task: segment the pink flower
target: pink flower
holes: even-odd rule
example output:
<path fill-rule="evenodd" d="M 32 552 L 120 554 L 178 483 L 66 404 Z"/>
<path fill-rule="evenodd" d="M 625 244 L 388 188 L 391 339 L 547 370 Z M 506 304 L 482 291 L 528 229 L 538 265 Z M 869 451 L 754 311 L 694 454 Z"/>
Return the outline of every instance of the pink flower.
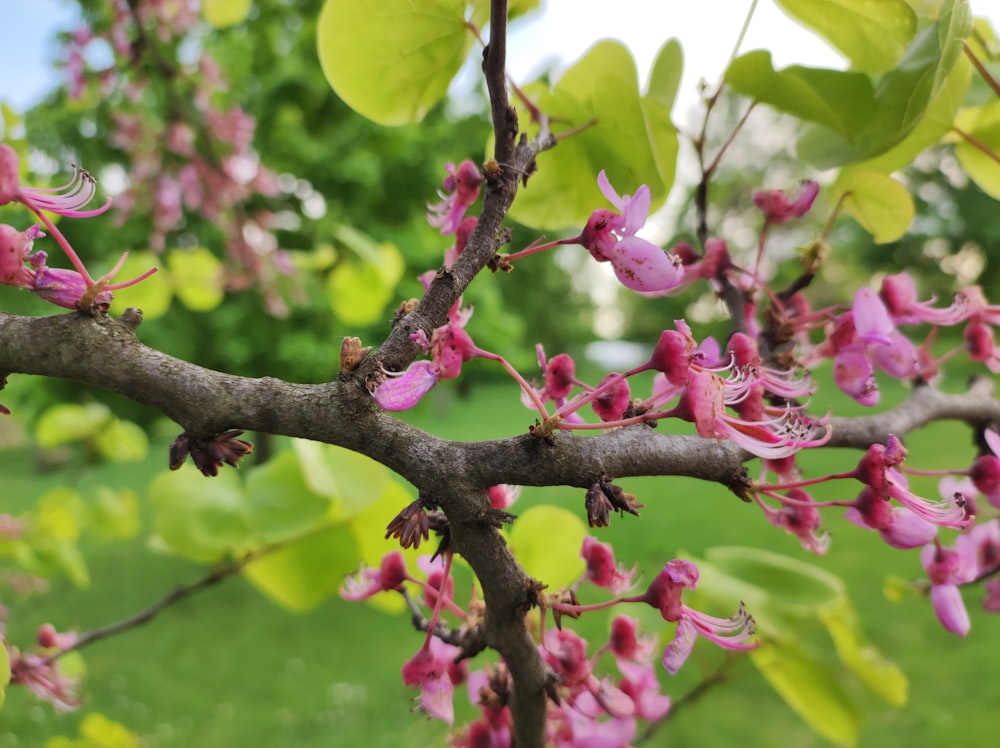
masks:
<path fill-rule="evenodd" d="M 921 562 L 927 573 L 932 585 L 930 596 L 936 615 L 945 629 L 962 637 L 966 636 L 970 628 L 970 620 L 958 585 L 971 581 L 975 574 L 975 557 L 942 546 L 936 541 L 932 544 L 925 546 L 921 554 Z"/>
<path fill-rule="evenodd" d="M 663 655 L 663 665 L 670 674 L 676 674 L 689 655 L 697 636 L 701 635 L 719 646 L 727 649 L 746 650 L 755 648 L 758 644 L 749 641 L 754 633 L 753 621 L 741 603 L 738 613 L 727 619 L 716 618 L 690 608 L 681 601 L 682 589 L 695 589 L 698 579 L 698 570 L 694 563 L 679 558 L 667 563 L 650 585 L 645 594 L 632 599 L 659 609 L 664 620 L 678 624 L 674 639 L 667 646 Z"/>
<path fill-rule="evenodd" d="M 647 221 L 651 198 L 649 186 L 641 185 L 634 196 L 620 195 L 613 190 L 603 169 L 598 176 L 598 184 L 603 194 L 621 213 L 600 209 L 592 213 L 579 237 L 559 241 L 560 244 L 582 244 L 598 262 L 611 261 L 619 280 L 628 288 L 641 292 L 656 292 L 669 290 L 682 282 L 684 271 L 680 260 L 668 254 L 661 248 L 635 235 Z"/>
<path fill-rule="evenodd" d="M 29 290 L 48 302 L 67 309 L 84 308 L 90 306 L 106 311 L 113 297 L 112 291 L 134 285 L 155 272 L 155 268 L 134 279 L 124 283 L 110 284 L 110 280 L 117 272 L 127 257 L 126 252 L 113 270 L 96 282 L 75 270 L 47 267 L 47 253 L 43 251 L 31 252 L 34 239 L 46 236 L 36 225 L 21 233 L 6 224 L 0 224 L 0 283 L 16 286 Z"/>
<path fill-rule="evenodd" d="M 505 510 L 513 504 L 519 496 L 521 491 L 521 486 L 504 484 L 500 484 L 489 487 L 486 492 L 487 498 L 490 502 L 491 507 L 495 509 Z"/>
<path fill-rule="evenodd" d="M 607 646 L 619 661 L 624 660 L 640 664 L 645 664 L 649 662 L 653 654 L 657 641 L 652 637 L 639 635 L 638 624 L 637 620 L 623 615 L 618 615 L 612 620 L 610 637 Z M 618 666 L 621 670 L 621 661 Z"/>
<path fill-rule="evenodd" d="M 407 579 L 405 560 L 401 552 L 397 550 L 389 553 L 384 556 L 378 569 L 374 569 L 362 566 L 360 570 L 348 576 L 338 593 L 345 599 L 351 601 L 358 601 L 366 599 L 382 591 L 401 590 L 403 582 Z"/>
<path fill-rule="evenodd" d="M 452 379 L 459 376 L 462 364 L 482 353 L 475 345 L 463 328 L 469 316 L 457 314 L 452 321 L 436 329 L 433 333 L 428 347 L 432 355 L 431 361 L 415 361 L 404 372 L 385 372 L 387 378 L 371 392 L 378 404 L 385 410 L 394 411 L 406 410 L 416 405 L 424 395 L 432 389 L 439 379 Z M 422 342 L 426 344 L 426 335 L 421 331 Z"/>
<path fill-rule="evenodd" d="M 19 180 L 19 157 L 11 146 L 0 142 L 0 206 L 12 202 L 18 202 L 38 214 L 44 211 L 72 217 L 88 217 L 98 215 L 106 211 L 110 206 L 110 199 L 98 209 L 87 211 L 81 210 L 92 200 L 96 193 L 96 181 L 87 171 L 77 168 L 72 179 L 60 187 L 50 189 L 23 187 Z"/>
<path fill-rule="evenodd" d="M 935 325 L 955 325 L 963 318 L 960 310 L 953 306 L 945 309 L 933 308 L 934 299 L 923 302 L 917 301 L 916 284 L 908 273 L 900 273 L 886 276 L 882 281 L 879 294 L 893 320 L 897 323 L 905 323 L 909 324 L 928 323 Z"/>
<path fill-rule="evenodd" d="M 583 541 L 581 556 L 586 564 L 586 572 L 585 579 L 595 585 L 609 590 L 612 594 L 617 595 L 624 593 L 632 587 L 632 579 L 635 574 L 635 568 L 626 571 L 624 567 L 616 562 L 610 544 L 602 543 L 591 536 L 586 536 Z"/>
<path fill-rule="evenodd" d="M 803 216 L 811 207 L 819 191 L 819 186 L 817 182 L 810 180 L 806 180 L 801 183 L 798 193 L 793 200 L 788 192 L 776 190 L 755 190 L 752 196 L 753 202 L 762 212 L 767 223 L 775 225 L 783 224 L 789 220 Z"/>
<path fill-rule="evenodd" d="M 451 163 L 446 164 L 445 168 L 448 174 L 443 183 L 444 192 L 439 192 L 440 202 L 428 205 L 428 220 L 431 225 L 440 229 L 441 234 L 451 234 L 457 231 L 466 211 L 478 198 L 484 177 L 472 161 L 464 160 L 457 168 Z"/>
<path fill-rule="evenodd" d="M 58 660 L 54 660 L 46 656 L 30 653 L 20 654 L 16 648 L 7 645 L 10 657 L 10 683 L 24 685 L 40 700 L 49 702 L 57 713 L 76 710 L 81 704 L 77 692 L 78 679 L 70 677 L 61 671 Z M 0 637 L 0 644 L 4 644 L 2 637 Z"/>
<path fill-rule="evenodd" d="M 453 700 L 453 664 L 462 651 L 457 647 L 445 643 L 434 636 L 428 636 L 422 646 L 404 665 L 402 669 L 403 680 L 406 685 L 421 687 L 420 707 L 430 716 L 450 724 L 454 723 Z"/>
<path fill-rule="evenodd" d="M 590 401 L 595 414 L 603 421 L 610 422 L 619 420 L 623 418 L 630 403 L 630 390 L 627 380 L 614 373 L 610 373 L 604 377 L 599 385 L 598 390 L 605 384 L 611 380 L 620 379 L 616 383 L 606 388 Z"/>

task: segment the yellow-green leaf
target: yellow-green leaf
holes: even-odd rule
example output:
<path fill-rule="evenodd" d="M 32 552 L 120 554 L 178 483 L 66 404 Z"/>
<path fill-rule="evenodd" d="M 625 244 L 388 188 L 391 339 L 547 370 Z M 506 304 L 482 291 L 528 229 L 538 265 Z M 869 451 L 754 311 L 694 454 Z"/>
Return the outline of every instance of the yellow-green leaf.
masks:
<path fill-rule="evenodd" d="M 35 437 L 39 446 L 45 449 L 72 442 L 92 438 L 111 422 L 114 418 L 110 410 L 102 404 L 92 403 L 86 405 L 62 404 L 50 407 L 39 418 L 35 431 Z"/>
<path fill-rule="evenodd" d="M 524 87 L 525 93 L 563 129 L 587 126 L 545 155 L 545 168 L 533 175 L 528 187 L 520 192 L 510 212 L 516 220 L 536 228 L 562 230 L 571 227 L 582 227 L 593 210 L 610 207 L 597 186 L 597 174 L 604 169 L 612 186 L 621 194 L 633 194 L 645 183 L 651 190 L 651 210 L 661 206 L 673 181 L 677 138 L 666 105 L 670 97 L 670 66 L 680 62 L 673 46 L 659 56 L 655 65 L 657 76 L 647 97 L 640 97 L 635 61 L 630 51 L 617 41 L 604 40 L 595 45 L 550 88 L 539 83 Z M 521 109 L 521 129 L 527 132 L 534 127 L 527 112 Z"/>
<path fill-rule="evenodd" d="M 398 125 L 419 122 L 432 107 L 445 96 L 451 81 L 461 67 L 475 39 L 465 23 L 466 0 L 382 0 L 365 4 L 356 0 L 326 0 L 319 17 L 318 44 L 321 67 L 333 90 L 353 109 L 374 122 L 384 125 Z"/>
<path fill-rule="evenodd" d="M 245 20 L 251 9 L 251 0 L 202 0 L 201 9 L 202 16 L 205 21 L 216 28 L 222 28 L 240 23 Z"/>
<path fill-rule="evenodd" d="M 205 477 L 193 466 L 187 464 L 176 471 L 164 472 L 154 478 L 149 488 L 149 498 L 154 510 L 154 528 L 161 540 L 177 553 L 197 562 L 213 562 L 244 546 L 249 534 L 245 512 L 243 490 L 236 472 L 227 470 L 212 478 Z"/>
<path fill-rule="evenodd" d="M 995 100 L 985 105 L 962 110 L 956 118 L 955 127 L 971 139 L 957 135 L 952 138 L 956 143 L 955 151 L 960 164 L 972 180 L 985 192 L 995 199 L 1000 200 L 1000 123 L 1000 102 Z M 973 146 L 972 139 L 978 144 Z M 989 153 L 983 151 L 984 147 Z"/>
<path fill-rule="evenodd" d="M 139 744 L 138 737 L 121 724 L 111 720 L 101 713 L 92 712 L 87 715 L 80 724 L 79 731 L 81 738 L 91 741 L 95 747 L 106 748 L 136 748 Z"/>
<path fill-rule="evenodd" d="M 840 745 L 853 745 L 857 743 L 860 718 L 857 710 L 830 669 L 807 655 L 795 644 L 769 642 L 750 652 L 750 659 L 768 682 L 791 708 L 804 719 L 815 732 Z"/>
<path fill-rule="evenodd" d="M 819 617 L 832 638 L 841 662 L 863 683 L 873 692 L 888 703 L 898 707 L 906 703 L 908 695 L 908 682 L 906 676 L 898 666 L 884 658 L 881 654 L 864 636 L 853 608 L 846 597 L 840 599 L 836 604 L 825 606 L 818 611 Z"/>
<path fill-rule="evenodd" d="M 905 234 L 913 219 L 915 210 L 912 198 L 907 190 L 893 178 L 883 173 L 857 169 L 844 169 L 834 185 L 834 198 L 838 199 L 843 195 L 843 207 L 872 237 L 876 243 L 883 244 L 897 240 Z"/>
<path fill-rule="evenodd" d="M 903 55 L 916 30 L 917 16 L 905 0 L 825 0 L 821 3 L 814 0 L 775 0 L 778 6 L 796 21 L 817 33 L 850 60 L 852 68 L 869 73 L 881 73 L 893 66 Z"/>
<path fill-rule="evenodd" d="M 161 269 L 138 284 L 114 292 L 114 309 L 119 312 L 129 307 L 136 307 L 142 311 L 144 320 L 148 321 L 162 316 L 169 308 L 173 292 L 169 273 Z M 154 267 L 160 267 L 163 263 L 163 259 L 147 251 L 130 252 L 123 266 L 115 278 L 115 282 L 124 282 L 136 277 Z"/>
<path fill-rule="evenodd" d="M 138 462 L 144 460 L 148 451 L 148 438 L 144 430 L 134 423 L 116 418 L 106 426 L 100 429 L 95 436 L 94 442 L 98 450 L 104 458 L 112 462 Z"/>
<path fill-rule="evenodd" d="M 356 569 L 358 552 L 352 532 L 347 526 L 337 526 L 323 529 L 293 542 L 250 563 L 244 570 L 244 575 L 260 590 L 282 605 L 296 612 L 308 611 L 330 596 L 336 594 L 346 575 Z"/>
<path fill-rule="evenodd" d="M 221 303 L 223 296 L 223 271 L 222 264 L 207 248 L 199 247 L 190 249 L 174 249 L 167 252 L 166 263 L 169 270 L 174 291 L 182 303 L 192 311 L 209 311 Z"/>
<path fill-rule="evenodd" d="M 582 575 L 585 569 L 585 564 L 580 554 L 584 538 L 588 533 L 586 526 L 578 514 L 557 506 L 543 505 L 528 509 L 515 520 L 509 534 L 509 542 L 514 555 L 529 575 L 547 585 L 552 591 L 570 585 Z"/>

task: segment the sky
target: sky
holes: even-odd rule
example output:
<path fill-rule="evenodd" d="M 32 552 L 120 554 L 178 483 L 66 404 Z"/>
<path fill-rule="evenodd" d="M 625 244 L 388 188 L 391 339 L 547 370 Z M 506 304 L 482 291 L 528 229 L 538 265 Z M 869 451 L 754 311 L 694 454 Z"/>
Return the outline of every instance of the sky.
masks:
<path fill-rule="evenodd" d="M 697 82 L 702 78 L 713 84 L 719 77 L 740 31 L 750 0 L 544 0 L 544 9 L 512 25 L 509 57 L 510 69 L 515 80 L 525 81 L 559 61 L 575 60 L 599 38 L 613 37 L 627 43 L 636 58 L 642 82 L 660 45 L 670 36 L 681 40 L 686 63 L 675 117 L 697 103 Z M 75 14 L 75 4 L 66 0 L 0 0 L 0 25 L 5 31 L 0 51 L 0 98 L 22 110 L 41 99 L 46 90 L 60 81 L 60 73 L 51 66 L 57 50 L 54 31 L 71 27 Z M 760 0 L 742 49 L 771 48 L 776 66 L 799 64 L 829 67 L 844 67 L 841 58 L 820 40 L 785 17 L 772 0 Z M 971 0 L 974 12 L 991 14 L 995 25 L 1000 25 L 1000 0 Z"/>

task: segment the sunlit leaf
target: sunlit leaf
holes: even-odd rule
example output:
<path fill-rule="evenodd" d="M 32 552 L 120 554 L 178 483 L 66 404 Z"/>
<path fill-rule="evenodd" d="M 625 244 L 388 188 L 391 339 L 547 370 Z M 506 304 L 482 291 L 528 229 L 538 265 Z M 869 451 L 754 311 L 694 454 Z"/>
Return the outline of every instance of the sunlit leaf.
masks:
<path fill-rule="evenodd" d="M 388 285 L 384 282 L 382 272 L 372 264 L 347 261 L 337 265 L 327 278 L 326 290 L 330 308 L 340 321 L 349 326 L 362 326 L 371 324 L 379 320 L 392 297 L 394 285 Z"/>
<path fill-rule="evenodd" d="M 883 173 L 853 169 L 844 169 L 834 185 L 834 194 L 836 199 L 844 195 L 843 207 L 872 237 L 875 242 L 881 244 L 895 241 L 905 234 L 913 219 L 915 208 L 908 190 L 893 178 Z"/>
<path fill-rule="evenodd" d="M 946 82 L 961 53 L 962 45 L 972 28 L 972 17 L 967 0 L 948 0 L 943 4 L 941 17 L 918 33 L 897 66 L 880 77 L 875 87 L 874 104 L 869 121 L 861 133 L 846 133 L 834 131 L 827 125 L 808 131 L 797 143 L 798 156 L 820 168 L 827 168 L 869 159 L 884 153 L 902 142 L 924 118 L 930 105 Z"/>
<path fill-rule="evenodd" d="M 245 20 L 251 10 L 251 0 L 202 0 L 201 7 L 202 16 L 207 23 L 217 28 L 223 28 L 237 24 Z"/>
<path fill-rule="evenodd" d="M 293 542 L 250 563 L 244 570 L 244 576 L 263 592 L 282 605 L 294 611 L 303 612 L 313 608 L 328 597 L 336 593 L 348 573 L 357 568 L 358 550 L 351 529 L 345 526 L 336 526 L 317 531 Z"/>
<path fill-rule="evenodd" d="M 586 566 L 580 554 L 584 537 L 588 534 L 587 528 L 578 514 L 557 506 L 542 505 L 528 509 L 515 520 L 509 534 L 509 543 L 516 558 L 529 575 L 547 585 L 554 590 L 571 584 L 583 574 Z"/>
<path fill-rule="evenodd" d="M 913 131 L 900 143 L 881 155 L 857 165 L 859 169 L 889 173 L 899 170 L 912 163 L 916 156 L 929 147 L 939 142 L 950 129 L 972 80 L 972 65 L 964 56 L 957 61 L 929 107 L 924 117 Z"/>
<path fill-rule="evenodd" d="M 960 112 L 955 121 L 955 128 L 963 134 L 952 138 L 956 143 L 955 152 L 960 164 L 972 180 L 985 192 L 995 199 L 1000 199 L 1000 101 L 994 101 L 983 106 L 966 109 Z"/>
<path fill-rule="evenodd" d="M 847 599 L 843 598 L 835 604 L 819 608 L 819 617 L 832 638 L 841 662 L 867 687 L 885 701 L 897 707 L 905 704 L 908 696 L 908 682 L 906 676 L 898 666 L 884 658 L 881 654 L 865 637 L 860 628 L 855 611 Z"/>
<path fill-rule="evenodd" d="M 815 732 L 840 745 L 853 745 L 857 743 L 859 728 L 859 715 L 857 709 L 838 682 L 835 672 L 807 655 L 795 644 L 770 642 L 750 652 L 750 659 L 768 682 L 791 708 L 804 719 Z"/>
<path fill-rule="evenodd" d="M 88 439 L 94 436 L 114 419 L 110 410 L 102 404 L 92 403 L 84 405 L 61 404 L 50 407 L 41 415 L 35 428 L 35 437 L 39 446 L 47 449 L 63 444 Z"/>
<path fill-rule="evenodd" d="M 223 296 L 223 270 L 221 262 L 207 249 L 203 247 L 188 249 L 174 249 L 166 252 L 166 263 L 175 294 L 185 306 L 193 311 L 209 311 L 221 303 Z"/>
<path fill-rule="evenodd" d="M 444 97 L 451 81 L 462 65 L 475 39 L 465 23 L 466 0 L 382 0 L 376 3 L 360 3 L 355 0 L 326 0 L 319 17 L 318 44 L 321 67 L 333 90 L 353 109 L 374 122 L 384 125 L 398 125 L 419 122 L 431 107 Z"/>
<path fill-rule="evenodd" d="M 300 471 L 306 483 L 313 492 L 334 501 L 333 516 L 339 519 L 346 519 L 361 511 L 379 499 L 386 488 L 393 480 L 390 470 L 369 457 L 344 448 L 296 438 L 292 443 L 300 464 Z"/>
<path fill-rule="evenodd" d="M 621 194 L 634 194 L 643 183 L 650 186 L 652 211 L 663 204 L 674 176 L 673 142 L 677 135 L 664 109 L 669 92 L 669 74 L 662 69 L 680 60 L 670 49 L 657 62 L 661 69 L 658 74 L 656 92 L 651 100 L 640 98 L 635 62 L 627 48 L 615 41 L 602 41 L 595 45 L 550 88 L 539 84 L 527 86 L 524 92 L 560 125 L 555 131 L 587 126 L 584 130 L 560 141 L 558 147 L 545 154 L 545 167 L 534 174 L 513 205 L 510 213 L 516 220 L 539 229 L 581 228 L 593 210 L 610 207 L 597 186 L 597 174 L 604 169 L 613 187 Z M 521 131 L 532 132 L 536 129 L 522 107 Z M 646 104 L 651 115 L 647 120 Z"/>
<path fill-rule="evenodd" d="M 826 40 L 849 60 L 853 69 L 871 73 L 880 73 L 892 67 L 904 53 L 916 30 L 917 16 L 904 0 L 882 0 L 875 2 L 868 0 L 829 0 L 819 3 L 814 0 L 775 0 L 778 6 L 799 23 L 809 28 Z"/>
<path fill-rule="evenodd" d="M 134 423 L 115 418 L 107 425 L 99 430 L 94 437 L 94 443 L 103 458 L 112 462 L 138 462 L 144 460 L 148 451 L 148 438 L 145 432 L 141 427 Z"/>
<path fill-rule="evenodd" d="M 109 719 L 101 713 L 91 712 L 81 722 L 79 728 L 80 737 L 93 742 L 94 748 L 137 748 L 139 743 L 138 737 L 122 725 Z"/>
<path fill-rule="evenodd" d="M 152 480 L 149 490 L 149 498 L 154 510 L 154 529 L 163 542 L 177 553 L 198 562 L 214 562 L 246 543 L 249 532 L 244 505 L 244 493 L 236 471 L 224 471 L 209 480 L 189 464 L 178 470 L 161 473 Z"/>
<path fill-rule="evenodd" d="M 311 490 L 304 477 L 301 465 L 294 450 L 285 450 L 263 464 L 248 471 L 246 485 L 246 511 L 247 521 L 253 531 L 255 539 L 261 543 L 268 543 L 285 538 L 314 526 L 323 519 L 330 505 L 327 499 Z"/>
<path fill-rule="evenodd" d="M 855 138 L 867 125 L 874 106 L 874 93 L 870 79 L 862 73 L 798 66 L 791 66 L 778 71 L 773 68 L 770 51 L 758 50 L 744 54 L 732 61 L 725 73 L 725 80 L 740 94 L 806 121 L 822 125 L 849 140 Z"/>

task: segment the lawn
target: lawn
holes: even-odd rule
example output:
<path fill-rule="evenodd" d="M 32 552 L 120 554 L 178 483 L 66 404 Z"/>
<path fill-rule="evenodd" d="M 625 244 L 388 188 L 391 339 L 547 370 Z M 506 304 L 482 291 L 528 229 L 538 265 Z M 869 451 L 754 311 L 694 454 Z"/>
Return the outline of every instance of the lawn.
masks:
<path fill-rule="evenodd" d="M 81 715 L 96 710 L 136 731 L 148 746 L 415 746 L 443 744 L 443 729 L 412 712 L 414 693 L 402 685 L 398 669 L 421 643 L 405 617 L 392 617 L 363 605 L 330 599 L 308 614 L 294 615 L 272 603 L 239 577 L 182 602 L 148 625 L 87 648 L 86 703 L 80 713 L 58 716 L 17 687 L 10 689 L 0 716 L 0 746 L 40 746 L 52 735 L 74 735 Z M 828 516 L 835 543 L 824 559 L 807 556 L 793 539 L 768 525 L 759 511 L 720 488 L 688 479 L 656 478 L 619 481 L 647 505 L 640 517 L 617 519 L 598 536 L 614 545 L 622 562 L 635 563 L 646 580 L 681 550 L 697 555 L 713 545 L 751 545 L 769 548 L 821 566 L 844 577 L 871 643 L 903 667 L 910 679 L 910 703 L 896 710 L 854 688 L 866 703 L 861 746 L 931 746 L 995 740 L 998 687 L 989 685 L 1000 664 L 1000 649 L 993 645 L 1000 621 L 981 612 L 973 594 L 968 596 L 974 626 L 967 642 L 941 630 L 927 601 L 909 597 L 893 604 L 882 592 L 885 576 L 921 577 L 918 553 L 891 550 L 875 535 L 848 526 L 835 511 Z M 139 541 L 86 543 L 93 585 L 81 592 L 64 580 L 53 580 L 50 594 L 8 603 L 10 639 L 25 642 L 41 622 L 51 621 L 62 628 L 98 626 L 132 614 L 180 583 L 196 580 L 205 568 L 168 556 L 152 553 Z M 725 683 L 679 711 L 646 745 L 695 746 L 825 746 L 742 659 L 734 664 Z M 446 438 L 469 440 L 519 434 L 531 420 L 529 412 L 515 407 L 510 385 L 479 387 L 470 400 L 457 400 L 445 385 L 409 416 L 413 422 Z M 960 426 L 913 434 L 908 441 L 913 464 L 925 467 L 959 466 L 968 460 L 968 435 Z M 51 485 L 71 479 L 62 474 L 33 474 L 31 457 L 19 450 L 0 451 L 0 465 L 14 512 Z M 156 439 L 145 464 L 88 472 L 85 481 L 127 480 L 142 494 L 149 476 L 162 469 L 168 439 Z M 674 680 L 663 674 L 666 690 L 676 699 L 698 683 L 703 667 L 714 668 L 718 653 L 702 642 L 692 659 Z M 514 509 L 550 502 L 582 513 L 583 495 L 578 489 L 528 489 Z M 855 465 L 857 453 L 828 451 L 808 457 L 815 470 L 845 470 Z M 606 615 L 580 622 L 596 639 L 607 626 Z M 933 496 L 934 481 L 915 481 L 916 492 Z M 831 490 L 855 492 L 856 486 L 838 485 Z"/>

